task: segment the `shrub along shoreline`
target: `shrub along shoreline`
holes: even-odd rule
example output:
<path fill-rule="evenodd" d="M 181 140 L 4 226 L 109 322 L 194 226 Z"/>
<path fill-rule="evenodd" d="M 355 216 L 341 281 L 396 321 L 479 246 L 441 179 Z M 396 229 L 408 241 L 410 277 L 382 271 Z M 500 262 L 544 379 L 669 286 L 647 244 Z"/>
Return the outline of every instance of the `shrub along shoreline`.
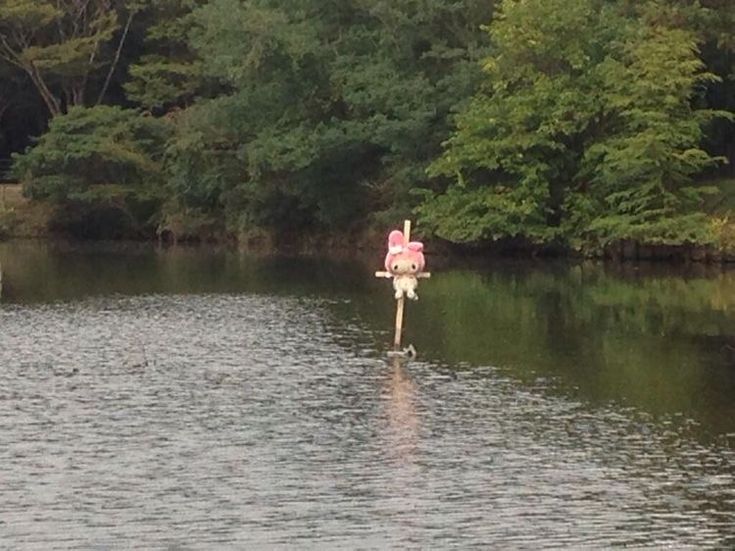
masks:
<path fill-rule="evenodd" d="M 675 245 L 649 244 L 628 240 L 612 243 L 602 250 L 575 250 L 562 244 L 540 245 L 520 239 L 502 239 L 494 243 L 472 244 L 457 244 L 423 233 L 420 227 L 415 229 L 415 236 L 426 241 L 429 255 L 442 257 L 485 258 L 515 257 L 526 258 L 585 258 L 618 261 L 660 261 L 677 263 L 688 262 L 735 264 L 735 248 L 728 249 L 711 244 L 688 243 Z M 383 227 L 362 228 L 344 232 L 277 232 L 258 229 L 238 235 L 210 228 L 200 234 L 194 233 L 178 236 L 169 229 L 147 235 L 131 235 L 111 236 L 116 239 L 156 243 L 167 247 L 180 245 L 229 246 L 257 254 L 298 254 L 315 255 L 332 254 L 347 255 L 358 252 L 383 253 L 386 236 L 391 225 Z M 0 241 L 14 239 L 69 240 L 83 242 L 108 240 L 75 237 L 53 228 L 54 212 L 48 205 L 30 200 L 21 195 L 21 185 L 0 185 Z M 398 218 L 393 225 L 398 227 L 402 221 Z"/>

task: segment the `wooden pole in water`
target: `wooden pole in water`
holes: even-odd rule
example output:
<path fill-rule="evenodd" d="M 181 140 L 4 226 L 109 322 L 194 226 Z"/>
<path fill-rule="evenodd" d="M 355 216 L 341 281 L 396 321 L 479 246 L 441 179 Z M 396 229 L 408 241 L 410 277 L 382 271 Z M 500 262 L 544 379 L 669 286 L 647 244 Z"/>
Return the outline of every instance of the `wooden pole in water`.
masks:
<path fill-rule="evenodd" d="M 400 352 L 405 303 L 405 295 L 401 294 L 400 298 L 396 299 L 396 315 L 395 324 L 394 347 L 394 351 Z M 410 220 L 405 220 L 403 232 L 405 243 L 410 241 L 411 224 Z M 375 271 L 375 277 L 382 278 L 394 278 L 397 276 L 389 271 Z M 413 275 L 417 279 L 431 278 L 431 273 L 427 272 L 420 272 Z"/>
<path fill-rule="evenodd" d="M 402 333 L 405 301 L 405 296 L 401 295 L 397 302 L 395 325 L 394 346 L 394 350 L 397 351 L 400 349 Z M 406 243 L 410 243 L 411 221 L 409 220 L 404 220 L 404 230 L 403 228 L 404 239 Z"/>

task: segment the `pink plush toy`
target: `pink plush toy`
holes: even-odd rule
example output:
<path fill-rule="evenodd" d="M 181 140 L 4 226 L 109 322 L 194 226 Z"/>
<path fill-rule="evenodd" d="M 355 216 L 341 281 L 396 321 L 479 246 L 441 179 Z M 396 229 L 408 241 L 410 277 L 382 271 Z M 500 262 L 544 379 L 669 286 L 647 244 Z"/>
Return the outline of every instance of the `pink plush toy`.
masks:
<path fill-rule="evenodd" d="M 385 268 L 393 277 L 393 284 L 396 300 L 404 295 L 413 300 L 418 300 L 416 290 L 418 283 L 417 274 L 421 273 L 425 266 L 425 259 L 423 253 L 423 244 L 419 242 L 406 242 L 404 235 L 400 230 L 394 230 L 388 236 L 388 252 L 385 258 Z"/>

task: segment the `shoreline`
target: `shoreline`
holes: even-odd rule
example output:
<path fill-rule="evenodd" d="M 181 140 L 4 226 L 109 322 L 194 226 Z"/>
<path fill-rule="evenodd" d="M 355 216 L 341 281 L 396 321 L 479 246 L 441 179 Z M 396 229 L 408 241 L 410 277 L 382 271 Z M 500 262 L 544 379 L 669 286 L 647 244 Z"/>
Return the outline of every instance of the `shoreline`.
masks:
<path fill-rule="evenodd" d="M 66 236 L 46 234 L 29 236 L 13 235 L 0 238 L 0 245 L 17 244 L 32 244 L 46 246 L 61 252 L 84 250 L 107 252 L 120 252 L 140 250 L 175 251 L 184 252 L 188 251 L 233 252 L 264 257 L 273 256 L 347 259 L 352 258 L 375 258 L 381 264 L 385 252 L 384 239 L 355 241 L 332 239 L 327 241 L 308 235 L 302 240 L 287 239 L 274 242 L 245 242 L 234 239 L 187 240 L 175 243 L 152 239 L 122 239 L 118 240 L 100 239 L 77 239 Z M 588 255 L 562 248 L 523 247 L 513 248 L 501 245 L 478 247 L 457 246 L 435 239 L 426 239 L 425 244 L 427 257 L 441 265 L 457 264 L 462 265 L 498 261 L 527 261 L 552 264 L 556 262 L 599 262 L 614 265 L 658 264 L 664 266 L 686 266 L 690 265 L 735 267 L 735 252 L 720 252 L 711 247 L 690 245 L 674 246 L 651 246 L 630 242 L 596 255 Z"/>
<path fill-rule="evenodd" d="M 0 184 L 0 242 L 12 240 L 37 240 L 52 243 L 94 244 L 99 243 L 142 243 L 164 248 L 177 247 L 195 247 L 228 248 L 259 255 L 339 256 L 384 254 L 386 237 L 389 228 L 382 231 L 374 227 L 366 226 L 330 233 L 323 231 L 279 231 L 256 228 L 238 235 L 221 231 L 206 235 L 177 238 L 173 232 L 165 230 L 146 238 L 98 239 L 84 239 L 51 231 L 48 224 L 54 210 L 47 204 L 27 200 L 23 195 L 21 184 Z M 652 245 L 631 240 L 621 241 L 597 251 L 579 251 L 563 245 L 534 245 L 522 240 L 508 238 L 497 242 L 473 245 L 451 243 L 436 237 L 422 236 L 418 227 L 417 238 L 425 241 L 427 250 L 433 256 L 450 259 L 494 259 L 505 258 L 602 260 L 616 262 L 630 262 L 647 261 L 680 264 L 684 263 L 735 264 L 735 250 L 726 250 L 710 244 Z"/>

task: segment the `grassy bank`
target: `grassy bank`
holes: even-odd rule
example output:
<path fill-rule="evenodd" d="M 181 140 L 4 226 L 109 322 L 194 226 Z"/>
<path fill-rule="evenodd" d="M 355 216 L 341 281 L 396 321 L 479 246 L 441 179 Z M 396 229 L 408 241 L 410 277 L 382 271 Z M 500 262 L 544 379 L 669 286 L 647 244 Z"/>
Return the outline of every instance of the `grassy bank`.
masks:
<path fill-rule="evenodd" d="M 52 214 L 52 207 L 44 203 L 30 201 L 23 196 L 21 184 L 1 184 L 0 189 L 0 237 L 46 237 L 49 233 L 49 227 Z"/>

